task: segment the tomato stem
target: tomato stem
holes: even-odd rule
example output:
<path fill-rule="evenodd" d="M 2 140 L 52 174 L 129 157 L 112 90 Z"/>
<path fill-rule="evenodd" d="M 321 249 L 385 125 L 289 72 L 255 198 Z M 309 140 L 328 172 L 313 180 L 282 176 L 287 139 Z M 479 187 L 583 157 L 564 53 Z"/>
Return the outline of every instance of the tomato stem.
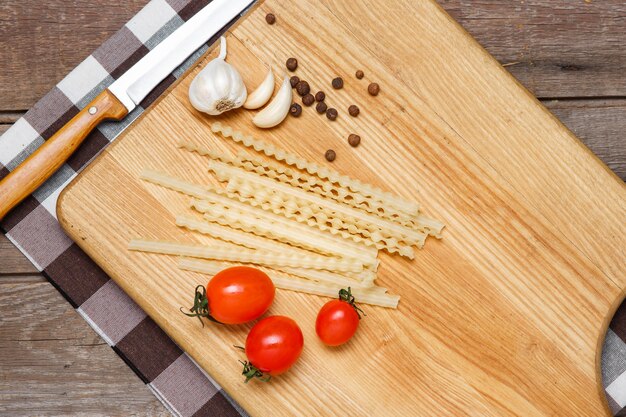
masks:
<path fill-rule="evenodd" d="M 239 360 L 239 361 L 243 366 L 243 370 L 242 374 L 246 377 L 245 383 L 248 383 L 251 379 L 256 378 L 263 382 L 267 382 L 271 379 L 271 375 L 266 375 L 261 371 L 253 365 L 247 361 L 243 361 Z"/>
<path fill-rule="evenodd" d="M 195 288 L 194 301 L 193 307 L 189 308 L 190 313 L 183 312 L 183 307 L 180 307 L 180 311 L 184 314 L 190 317 L 197 317 L 200 321 L 204 328 L 204 323 L 201 318 L 203 317 L 207 318 L 213 322 L 220 323 L 212 317 L 209 310 L 208 303 L 208 299 L 206 295 L 206 289 L 203 285 L 199 285 Z"/>
<path fill-rule="evenodd" d="M 339 292 L 339 300 L 343 301 L 351 305 L 355 310 L 358 316 L 359 320 L 362 318 L 361 315 L 366 316 L 362 309 L 355 304 L 355 297 L 352 295 L 350 286 L 346 289 L 341 289 Z"/>

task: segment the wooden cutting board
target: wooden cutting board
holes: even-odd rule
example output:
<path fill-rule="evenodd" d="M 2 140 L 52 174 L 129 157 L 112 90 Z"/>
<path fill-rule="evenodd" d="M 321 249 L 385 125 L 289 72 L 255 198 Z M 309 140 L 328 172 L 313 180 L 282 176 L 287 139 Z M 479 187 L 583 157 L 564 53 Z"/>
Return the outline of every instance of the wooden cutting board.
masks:
<path fill-rule="evenodd" d="M 432 1 L 268 0 L 230 32 L 228 60 L 240 70 L 250 90 L 263 79 L 267 63 L 280 75 L 289 56 L 299 58 L 297 75 L 328 95 L 327 102 L 338 109 L 341 116 L 332 123 L 309 107 L 274 130 L 260 131 L 251 125 L 252 112 L 236 111 L 218 120 L 322 164 L 325 150 L 331 148 L 339 154 L 332 168 L 422 203 L 426 214 L 447 223 L 443 241 L 429 240 L 413 262 L 382 253 L 379 284 L 402 296 L 398 311 L 365 306 L 367 314 L 355 339 L 341 349 L 324 348 L 314 334 L 314 319 L 325 298 L 279 291 L 270 313 L 293 316 L 303 329 L 306 349 L 297 365 L 288 373 L 267 383 L 244 384 L 237 361 L 243 356 L 231 346 L 244 342 L 249 326 L 201 326 L 179 313 L 178 306 L 187 306 L 194 286 L 207 280 L 203 275 L 178 271 L 173 257 L 127 252 L 127 242 L 134 237 L 210 242 L 207 238 L 179 230 L 174 224 L 174 213 L 186 212 L 187 197 L 137 180 L 143 168 L 155 169 L 195 182 L 210 181 L 203 158 L 176 149 L 175 142 L 181 137 L 228 151 L 236 148 L 211 133 L 208 125 L 215 120 L 191 109 L 187 99 L 187 88 L 198 67 L 190 71 L 65 190 L 59 201 L 59 219 L 67 232 L 149 315 L 253 416 L 303 415 L 398 416 L 588 416 L 609 415 L 599 376 L 600 351 L 609 320 L 625 293 L 626 193 L 624 185 L 467 34 Z M 345 138 L 352 132 L 362 135 L 362 146 L 350 149 Z M 372 98 L 366 91 L 369 80 L 381 84 L 381 95 Z M 344 90 L 332 90 L 329 81 L 337 75 L 345 78 Z M 362 109 L 357 119 L 347 115 L 347 107 L 354 102 Z M 266 25 L 264 15 L 271 10 L 278 17 L 275 26 Z M 360 82 L 352 75 L 359 68 L 367 75 Z"/>

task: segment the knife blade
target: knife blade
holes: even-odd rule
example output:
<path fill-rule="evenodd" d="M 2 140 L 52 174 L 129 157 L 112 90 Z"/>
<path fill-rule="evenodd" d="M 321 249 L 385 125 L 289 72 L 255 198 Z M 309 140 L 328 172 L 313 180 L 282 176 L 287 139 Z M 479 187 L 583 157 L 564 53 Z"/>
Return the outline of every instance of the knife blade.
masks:
<path fill-rule="evenodd" d="M 108 89 L 126 108 L 130 112 L 164 79 L 189 56 L 198 49 L 210 38 L 237 16 L 243 13 L 255 1 L 251 0 L 215 0 L 211 2 L 163 41 L 115 81 Z"/>
<path fill-rule="evenodd" d="M 103 120 L 122 120 L 164 79 L 213 36 L 234 19 L 248 11 L 257 0 L 213 0 L 149 52 L 95 98 L 24 161 L 0 181 L 0 219 L 54 174 L 78 147 L 89 133 Z"/>

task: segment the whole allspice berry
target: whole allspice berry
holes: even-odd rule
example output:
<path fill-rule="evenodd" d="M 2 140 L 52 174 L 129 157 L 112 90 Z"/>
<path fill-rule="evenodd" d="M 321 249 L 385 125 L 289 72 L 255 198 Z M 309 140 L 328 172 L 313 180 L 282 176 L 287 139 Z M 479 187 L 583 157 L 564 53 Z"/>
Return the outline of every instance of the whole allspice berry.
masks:
<path fill-rule="evenodd" d="M 350 134 L 348 138 L 348 142 L 350 146 L 355 147 L 357 147 L 360 143 L 361 139 L 359 135 L 354 134 Z"/>
<path fill-rule="evenodd" d="M 327 105 L 322 101 L 322 102 L 317 103 L 316 107 L 316 111 L 320 114 L 324 114 L 325 113 L 327 109 Z"/>
<path fill-rule="evenodd" d="M 364 72 L 361 70 L 357 70 L 355 74 L 356 78 L 358 79 L 362 79 L 364 76 Z"/>
<path fill-rule="evenodd" d="M 321 102 L 325 100 L 325 93 L 322 91 L 318 91 L 315 95 L 315 99 L 317 102 Z"/>
<path fill-rule="evenodd" d="M 310 94 L 305 95 L 302 99 L 303 104 L 308 107 L 309 106 L 311 106 L 315 101 L 315 99 L 313 95 L 309 93 Z"/>
<path fill-rule="evenodd" d="M 330 162 L 334 161 L 336 158 L 336 153 L 334 150 L 330 149 L 325 152 L 325 159 Z"/>
<path fill-rule="evenodd" d="M 359 107 L 355 105 L 351 105 L 350 107 L 349 105 L 348 111 L 351 116 L 355 117 L 359 115 L 360 111 Z"/>
<path fill-rule="evenodd" d="M 287 69 L 292 72 L 296 70 L 298 66 L 298 62 L 296 58 L 295 58 L 292 57 L 287 59 L 286 64 Z"/>
<path fill-rule="evenodd" d="M 268 13 L 265 17 L 266 22 L 270 25 L 272 25 L 276 22 L 276 18 L 274 14 L 270 13 Z"/>
<path fill-rule="evenodd" d="M 291 115 L 295 117 L 299 117 L 300 116 L 302 112 L 302 108 L 299 104 L 295 103 L 294 102 L 291 106 L 289 111 Z"/>
<path fill-rule="evenodd" d="M 297 93 L 302 97 L 310 93 L 310 88 L 309 84 L 305 81 L 301 81 L 297 83 L 296 88 Z"/>
<path fill-rule="evenodd" d="M 292 88 L 295 88 L 298 83 L 300 82 L 300 78 L 299 77 L 294 75 L 295 76 L 290 77 L 290 84 Z"/>
<path fill-rule="evenodd" d="M 339 89 L 343 88 L 343 79 L 340 77 L 336 77 L 338 78 L 333 79 L 331 84 L 334 89 Z"/>
<path fill-rule="evenodd" d="M 370 83 L 368 87 L 368 93 L 373 96 L 377 96 L 379 94 L 380 90 L 380 88 L 378 84 L 376 83 Z"/>
<path fill-rule="evenodd" d="M 334 108 L 328 108 L 326 112 L 326 116 L 329 120 L 334 121 L 338 117 L 338 113 L 336 109 Z"/>

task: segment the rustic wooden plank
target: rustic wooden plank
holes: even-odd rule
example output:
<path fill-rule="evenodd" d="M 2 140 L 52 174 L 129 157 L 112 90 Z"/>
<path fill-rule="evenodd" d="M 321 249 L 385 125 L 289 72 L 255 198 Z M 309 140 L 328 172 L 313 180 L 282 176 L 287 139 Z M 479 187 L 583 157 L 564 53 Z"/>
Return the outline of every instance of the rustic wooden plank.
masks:
<path fill-rule="evenodd" d="M 517 79 L 539 97 L 571 97 L 622 96 L 626 95 L 626 25 L 626 3 L 622 0 L 583 1 L 557 0 L 495 1 L 491 0 L 438 0 L 442 7 L 449 13 L 497 59 L 502 63 L 519 63 L 508 68 Z"/>
<path fill-rule="evenodd" d="M 24 112 L 14 111 L 6 111 L 4 112 L 0 112 L 0 124 L 4 125 L 5 124 L 9 124 L 9 125 L 16 122 L 19 118 L 23 116 Z M 2 133 L 1 129 L 0 131 L 0 135 Z"/>
<path fill-rule="evenodd" d="M 622 75 L 626 70 L 626 43 L 622 42 L 626 34 L 625 14 L 626 6 L 621 0 L 609 0 L 592 2 L 561 0 L 535 0 L 522 2 L 492 1 L 440 0 L 441 5 L 449 12 L 498 59 L 503 63 L 522 62 L 508 68 L 514 75 L 537 95 L 545 97 L 606 96 L 626 95 L 626 80 Z M 85 0 L 55 0 L 43 3 L 37 0 L 7 0 L 0 4 L 0 39 L 3 57 L 0 63 L 0 85 L 4 86 L 0 102 L 0 110 L 25 110 L 31 106 L 70 70 L 127 21 L 148 0 L 128 0 L 122 4 L 114 0 L 96 2 Z"/>
<path fill-rule="evenodd" d="M 626 140 L 624 140 L 624 132 L 626 132 L 626 100 L 556 100 L 552 101 L 545 101 L 544 105 L 552 112 L 586 144 L 613 172 L 626 181 Z"/>
<path fill-rule="evenodd" d="M 42 2 L 37 0 L 12 0 L 0 2 L 0 48 L 2 55 L 0 62 L 0 84 L 3 88 L 0 98 L 0 110 L 27 110 L 69 72 L 103 42 L 120 28 L 138 11 L 146 4 L 148 0 L 128 0 L 121 2 L 114 0 L 91 1 L 87 0 L 55 0 Z"/>
<path fill-rule="evenodd" d="M 24 284 L 43 283 L 47 282 L 46 278 L 41 274 L 32 274 L 16 275 L 10 274 L 4 275 L 3 273 L 0 277 L 0 284 Z M 2 256 L 2 251 L 0 248 L 0 256 Z"/>
<path fill-rule="evenodd" d="M 115 415 L 168 416 L 170 415 L 144 384 L 67 303 L 49 283 L 0 283 L 0 414 L 15 416 L 50 415 Z M 24 303 L 28 293 L 28 305 Z"/>
<path fill-rule="evenodd" d="M 0 234 L 0 277 L 4 274 L 33 274 L 38 272 L 31 262 L 12 244 L 4 234 Z"/>

